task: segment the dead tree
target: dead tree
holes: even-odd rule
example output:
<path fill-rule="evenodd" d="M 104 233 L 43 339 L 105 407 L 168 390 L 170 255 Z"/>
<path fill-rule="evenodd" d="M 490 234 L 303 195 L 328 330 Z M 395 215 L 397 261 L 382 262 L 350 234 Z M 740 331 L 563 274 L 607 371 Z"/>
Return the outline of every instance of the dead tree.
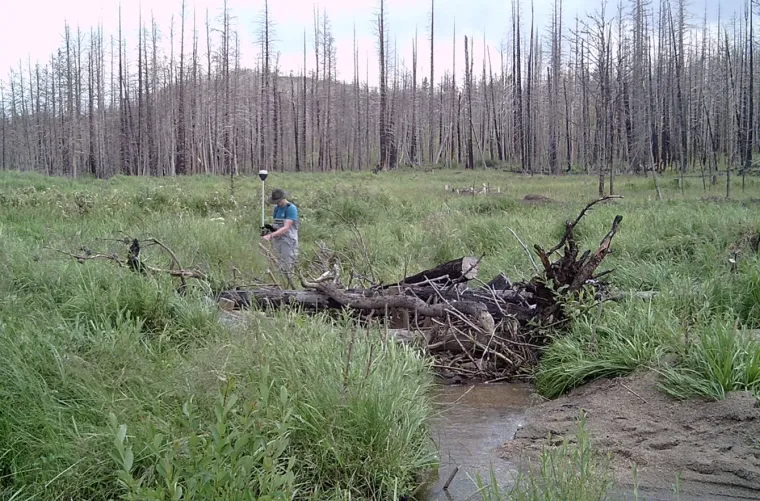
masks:
<path fill-rule="evenodd" d="M 428 157 L 430 165 L 434 163 L 434 117 L 433 108 L 435 100 L 434 59 L 434 24 L 435 0 L 431 0 L 430 27 L 430 73 L 429 90 L 428 113 Z"/>
<path fill-rule="evenodd" d="M 467 102 L 467 150 L 466 169 L 474 169 L 473 136 L 472 98 L 472 67 L 470 60 L 468 38 L 465 34 L 464 41 L 465 67 L 465 90 Z"/>
<path fill-rule="evenodd" d="M 380 0 L 380 12 L 377 19 L 377 23 L 379 43 L 379 57 L 380 73 L 379 80 L 380 106 L 378 127 L 379 131 L 380 161 L 379 165 L 381 169 L 388 169 L 389 165 L 389 142 L 387 126 L 387 81 L 386 68 L 387 70 L 386 51 L 385 23 L 384 0 Z"/>
<path fill-rule="evenodd" d="M 185 109 L 185 94 L 184 53 L 185 13 L 185 0 L 182 0 L 181 15 L 180 55 L 178 80 L 177 82 L 179 98 L 178 99 L 178 108 L 175 125 L 177 134 L 176 147 L 176 174 L 183 175 L 187 173 L 186 160 L 186 136 Z"/>

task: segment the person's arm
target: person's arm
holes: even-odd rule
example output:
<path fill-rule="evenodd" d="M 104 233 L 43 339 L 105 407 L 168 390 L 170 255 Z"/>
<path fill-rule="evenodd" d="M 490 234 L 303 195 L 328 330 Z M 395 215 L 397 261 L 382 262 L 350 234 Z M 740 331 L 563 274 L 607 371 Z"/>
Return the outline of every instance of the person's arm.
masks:
<path fill-rule="evenodd" d="M 271 233 L 264 236 L 264 239 L 269 240 L 272 238 L 275 238 L 287 232 L 294 223 L 294 221 L 290 219 L 286 219 L 284 222 L 283 227 Z"/>

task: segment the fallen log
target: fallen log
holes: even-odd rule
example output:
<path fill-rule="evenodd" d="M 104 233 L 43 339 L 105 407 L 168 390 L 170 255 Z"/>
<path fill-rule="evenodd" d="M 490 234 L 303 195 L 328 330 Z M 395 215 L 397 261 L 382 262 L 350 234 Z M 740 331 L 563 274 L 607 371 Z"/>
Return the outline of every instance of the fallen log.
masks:
<path fill-rule="evenodd" d="M 340 304 L 336 303 L 329 297 L 319 292 L 306 290 L 285 290 L 274 288 L 263 288 L 248 290 L 227 290 L 220 293 L 218 299 L 232 302 L 234 309 L 245 309 L 255 306 L 266 309 L 290 306 L 298 306 L 308 311 L 315 312 L 340 308 Z"/>
<path fill-rule="evenodd" d="M 416 297 L 426 302 L 443 300 L 448 302 L 459 301 L 482 304 L 493 318 L 498 321 L 505 317 L 513 317 L 523 322 L 527 322 L 533 319 L 535 315 L 534 306 L 530 306 L 534 301 L 533 293 L 523 290 L 511 288 L 511 283 L 507 282 L 510 288 L 499 289 L 494 286 L 484 288 L 459 290 L 455 288 L 439 289 L 432 287 L 413 287 L 404 289 L 402 293 Z"/>
<path fill-rule="evenodd" d="M 484 311 L 488 312 L 496 322 L 506 317 L 512 317 L 524 322 L 531 321 L 535 317 L 534 307 L 530 305 L 533 296 L 530 292 L 510 289 L 500 290 L 493 288 L 466 289 L 462 291 L 455 288 L 439 289 L 431 286 L 397 287 L 393 289 L 382 288 L 372 289 L 352 289 L 340 290 L 330 286 L 323 286 L 310 290 L 283 290 L 275 288 L 232 290 L 222 291 L 217 299 L 232 302 L 235 308 L 243 309 L 255 306 L 267 309 L 288 306 L 298 307 L 311 312 L 335 310 L 343 307 L 383 315 L 386 310 L 404 309 L 414 312 L 418 315 L 440 317 L 446 314 L 445 306 L 465 314 L 479 316 Z M 444 305 L 430 306 L 443 299 Z"/>
<path fill-rule="evenodd" d="M 507 290 L 512 288 L 512 283 L 507 276 L 501 273 L 479 289 L 484 289 L 494 290 Z"/>
<path fill-rule="evenodd" d="M 462 257 L 443 264 L 431 269 L 406 277 L 400 281 L 392 284 L 385 285 L 383 288 L 387 288 L 425 284 L 431 282 L 437 282 L 437 285 L 447 285 L 454 282 L 459 283 L 475 279 L 479 271 L 480 259 L 473 257 Z"/>

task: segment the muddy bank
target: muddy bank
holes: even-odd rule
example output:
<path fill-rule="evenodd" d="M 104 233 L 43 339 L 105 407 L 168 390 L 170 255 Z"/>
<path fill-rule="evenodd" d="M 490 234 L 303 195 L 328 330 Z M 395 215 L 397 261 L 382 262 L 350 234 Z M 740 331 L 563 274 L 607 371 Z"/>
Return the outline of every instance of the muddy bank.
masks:
<path fill-rule="evenodd" d="M 562 436 L 574 436 L 577 418 L 581 410 L 585 411 L 588 431 L 597 450 L 611 453 L 614 473 L 620 486 L 624 487 L 632 484 L 631 462 L 637 462 L 639 485 L 646 489 L 669 490 L 680 472 L 681 492 L 687 495 L 706 496 L 729 496 L 741 499 L 760 499 L 760 406 L 752 395 L 745 393 L 730 393 L 724 401 L 716 402 L 702 400 L 679 402 L 668 397 L 656 388 L 656 376 L 650 373 L 611 380 L 600 380 L 577 389 L 562 397 L 526 409 L 523 418 L 524 425 L 500 447 L 500 457 L 512 461 L 527 457 L 535 457 L 548 436 L 560 441 Z"/>

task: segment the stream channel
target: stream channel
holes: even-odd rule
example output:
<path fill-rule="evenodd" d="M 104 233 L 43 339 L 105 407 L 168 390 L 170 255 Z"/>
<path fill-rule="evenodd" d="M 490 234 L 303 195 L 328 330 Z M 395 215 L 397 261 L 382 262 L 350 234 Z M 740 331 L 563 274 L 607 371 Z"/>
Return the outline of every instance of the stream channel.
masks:
<path fill-rule="evenodd" d="M 415 497 L 421 501 L 481 501 L 476 481 L 476 474 L 480 475 L 484 485 L 489 483 L 492 467 L 498 483 L 503 489 L 513 485 L 517 462 L 502 458 L 498 455 L 499 445 L 513 438 L 518 429 L 523 426 L 524 411 L 539 400 L 532 391 L 532 385 L 525 383 L 498 383 L 493 384 L 459 385 L 442 385 L 438 387 L 437 404 L 437 414 L 432 425 L 432 438 L 438 446 L 440 462 L 438 475 L 430 479 L 424 491 Z M 640 488 L 638 499 L 650 501 L 676 501 L 672 492 L 652 491 Z M 687 495 L 681 494 L 679 501 L 733 501 L 746 498 Z M 458 465 L 459 469 L 446 491 L 443 487 L 451 473 Z M 630 491 L 622 490 L 618 493 L 626 500 L 636 499 Z"/>

